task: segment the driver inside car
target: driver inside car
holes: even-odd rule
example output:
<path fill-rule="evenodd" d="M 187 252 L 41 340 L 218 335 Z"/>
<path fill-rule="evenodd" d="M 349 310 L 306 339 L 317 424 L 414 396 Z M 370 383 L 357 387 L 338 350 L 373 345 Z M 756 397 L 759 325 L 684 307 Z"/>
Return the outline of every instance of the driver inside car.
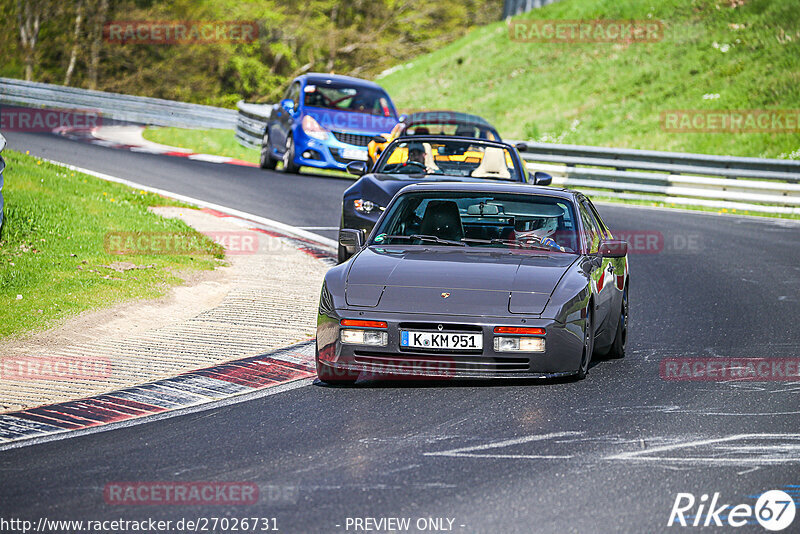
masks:
<path fill-rule="evenodd" d="M 558 229 L 558 217 L 548 217 L 543 218 L 538 228 L 528 231 L 516 232 L 516 237 L 517 241 L 523 244 L 527 243 L 544 245 L 563 252 L 567 250 L 555 241 L 554 237 Z"/>
<path fill-rule="evenodd" d="M 414 173 L 426 172 L 428 170 L 425 159 L 425 147 L 420 143 L 409 143 L 407 149 L 408 153 L 406 161 L 398 168 L 396 172 L 405 173 L 409 174 Z"/>

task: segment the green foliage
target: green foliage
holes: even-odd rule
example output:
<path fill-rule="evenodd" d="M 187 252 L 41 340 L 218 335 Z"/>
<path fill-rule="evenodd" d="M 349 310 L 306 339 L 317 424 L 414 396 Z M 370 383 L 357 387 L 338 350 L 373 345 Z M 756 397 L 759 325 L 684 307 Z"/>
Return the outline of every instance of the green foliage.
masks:
<path fill-rule="evenodd" d="M 576 0 L 559 2 L 532 11 L 515 19 L 630 19 L 663 21 L 666 38 L 654 43 L 529 43 L 512 41 L 505 21 L 472 30 L 468 35 L 432 53 L 423 55 L 378 79 L 401 109 L 456 109 L 485 116 L 506 138 L 566 143 L 764 157 L 800 157 L 800 133 L 669 133 L 661 129 L 660 113 L 667 110 L 800 109 L 800 2 L 785 0 L 664 0 L 646 3 L 630 0 Z"/>
<path fill-rule="evenodd" d="M 98 89 L 231 107 L 239 100 L 273 102 L 293 77 L 306 71 L 321 71 L 370 77 L 400 61 L 434 50 L 462 35 L 472 26 L 498 20 L 503 0 L 446 0 L 435 2 L 424 0 L 377 0 L 348 2 L 329 0 L 175 0 L 168 2 L 153 0 L 110 0 L 106 21 L 257 21 L 259 30 L 256 42 L 241 42 L 186 45 L 148 44 L 116 44 L 99 40 Z M 41 6 L 42 22 L 34 69 L 34 80 L 62 84 L 73 47 L 77 7 L 82 2 L 84 16 L 79 34 L 76 67 L 70 85 L 86 87 L 90 84 L 91 50 L 97 39 L 95 29 L 101 0 L 30 0 Z M 3 52 L 0 76 L 24 77 L 24 54 L 20 46 L 15 2 L 0 2 L 0 48 Z"/>

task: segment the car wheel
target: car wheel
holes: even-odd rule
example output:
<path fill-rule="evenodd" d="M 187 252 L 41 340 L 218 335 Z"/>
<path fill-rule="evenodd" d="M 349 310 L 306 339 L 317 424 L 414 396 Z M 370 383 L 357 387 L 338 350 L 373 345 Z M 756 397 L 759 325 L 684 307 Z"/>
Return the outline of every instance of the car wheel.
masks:
<path fill-rule="evenodd" d="M 629 307 L 628 300 L 628 285 L 626 284 L 622 297 L 622 302 L 619 322 L 614 341 L 608 354 L 608 357 L 614 359 L 622 359 L 625 355 L 627 339 L 628 319 L 628 311 Z"/>
<path fill-rule="evenodd" d="M 277 162 L 271 155 L 271 151 L 269 145 L 269 133 L 267 128 L 262 139 L 260 158 L 260 168 L 265 169 L 271 170 L 275 169 Z"/>
<path fill-rule="evenodd" d="M 348 371 L 338 370 L 324 364 L 317 362 L 316 367 L 318 378 L 323 382 L 330 385 L 353 385 L 356 381 L 359 375 L 354 375 Z"/>
<path fill-rule="evenodd" d="M 577 380 L 581 380 L 587 377 L 589 365 L 592 359 L 592 355 L 594 348 L 593 321 L 592 303 L 590 301 L 587 311 L 586 323 L 585 327 L 583 347 L 583 356 L 578 370 L 575 376 Z"/>
<path fill-rule="evenodd" d="M 295 146 L 292 135 L 287 136 L 287 137 L 283 159 L 283 171 L 289 173 L 297 173 L 300 167 L 294 162 L 295 156 Z"/>
<path fill-rule="evenodd" d="M 330 385 L 351 385 L 355 383 L 358 377 L 359 373 L 345 370 L 336 369 L 320 362 L 319 357 L 319 351 L 317 346 L 315 359 L 317 375 L 320 380 Z"/>

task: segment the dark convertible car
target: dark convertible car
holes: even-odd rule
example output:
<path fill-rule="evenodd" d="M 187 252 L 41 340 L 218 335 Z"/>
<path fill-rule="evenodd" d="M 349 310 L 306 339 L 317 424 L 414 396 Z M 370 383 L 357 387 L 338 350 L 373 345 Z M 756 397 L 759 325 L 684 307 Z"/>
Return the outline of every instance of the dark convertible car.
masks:
<path fill-rule="evenodd" d="M 362 372 L 382 376 L 485 377 L 585 377 L 593 354 L 621 357 L 625 354 L 628 318 L 628 279 L 627 242 L 614 239 L 589 199 L 577 191 L 510 183 L 432 183 L 408 185 L 391 201 L 365 243 L 359 230 L 342 230 L 339 243 L 355 256 L 327 272 L 320 299 L 317 333 L 317 374 L 327 383 L 353 383 Z"/>
<path fill-rule="evenodd" d="M 537 172 L 531 175 L 526 168 L 516 148 L 508 144 L 490 140 L 446 135 L 426 136 L 415 135 L 397 138 L 389 144 L 367 174 L 368 163 L 359 161 L 348 164 L 348 171 L 362 177 L 343 193 L 340 229 L 360 229 L 366 237 L 390 200 L 402 188 L 415 182 L 484 182 L 488 181 L 548 184 L 553 180 L 547 173 Z M 351 255 L 340 245 L 338 255 L 339 262 L 345 261 Z"/>

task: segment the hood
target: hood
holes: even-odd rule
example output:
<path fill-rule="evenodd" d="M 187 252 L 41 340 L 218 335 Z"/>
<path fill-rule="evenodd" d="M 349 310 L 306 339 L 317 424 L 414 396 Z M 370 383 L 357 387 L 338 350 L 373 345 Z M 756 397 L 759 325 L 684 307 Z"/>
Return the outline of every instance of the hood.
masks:
<path fill-rule="evenodd" d="M 536 315 L 541 314 L 565 270 L 577 260 L 576 255 L 557 253 L 526 253 L 502 251 L 487 251 L 454 247 L 414 247 L 404 248 L 395 246 L 383 248 L 372 246 L 361 252 L 352 262 L 347 276 L 345 294 L 347 304 L 390 312 L 473 315 L 503 315 L 509 312 Z"/>
<path fill-rule="evenodd" d="M 355 112 L 334 110 L 330 109 L 313 107 L 304 107 L 304 114 L 312 116 L 322 127 L 332 131 L 342 131 L 372 135 L 391 132 L 392 128 L 396 125 L 398 121 L 396 117 L 392 116 L 388 117 Z"/>

